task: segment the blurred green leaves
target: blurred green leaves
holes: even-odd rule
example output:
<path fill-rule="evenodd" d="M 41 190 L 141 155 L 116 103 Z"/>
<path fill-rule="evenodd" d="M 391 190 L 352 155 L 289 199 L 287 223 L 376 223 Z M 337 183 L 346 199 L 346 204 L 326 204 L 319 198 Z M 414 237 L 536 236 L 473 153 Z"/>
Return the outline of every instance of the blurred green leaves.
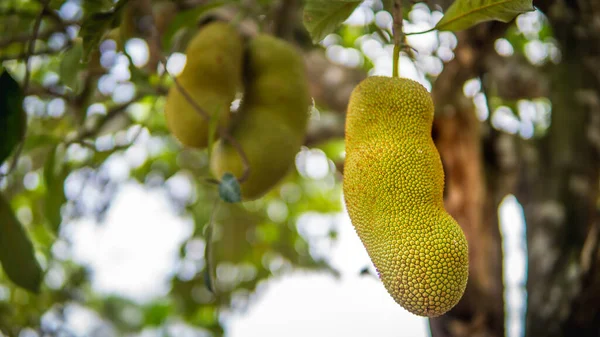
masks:
<path fill-rule="evenodd" d="M 82 26 L 77 37 L 61 31 L 50 37 L 38 37 L 36 49 L 50 54 L 32 58 L 31 84 L 25 102 L 16 81 L 6 73 L 0 84 L 10 86 L 0 91 L 1 103 L 12 108 L 0 110 L 0 150 L 6 148 L 3 160 L 12 155 L 23 134 L 13 133 L 25 125 L 24 105 L 29 115 L 28 133 L 19 164 L 12 173 L 0 182 L 5 205 L 0 213 L 0 253 L 5 272 L 0 272 L 0 294 L 7 288 L 6 300 L 0 301 L 0 329 L 16 336 L 25 328 L 39 329 L 41 315 L 72 303 L 95 311 L 121 334 L 153 327 L 161 329 L 174 321 L 183 321 L 211 331 L 216 336 L 223 334 L 219 313 L 239 303 L 240 298 L 249 297 L 256 286 L 275 274 L 298 268 L 327 270 L 328 266 L 312 257 L 307 240 L 298 232 L 296 221 L 305 212 L 335 212 L 340 209 L 339 186 L 331 186 L 335 179 L 331 173 L 325 179 L 310 179 L 293 170 L 282 184 L 256 202 L 241 202 L 240 184 L 232 174 L 223 178 L 221 184 L 205 184 L 209 174 L 207 152 L 182 149 L 168 133 L 163 114 L 164 98 L 171 80 L 134 63 L 134 52 L 109 44 L 100 51 L 97 46 L 107 37 L 118 38 L 122 1 L 107 0 L 72 2 L 53 0 L 51 7 L 61 15 L 72 10 L 63 20 L 68 29 Z M 80 266 L 71 249 L 71 223 L 81 220 L 97 220 L 109 208 L 112 195 L 123 182 L 117 179 L 137 180 L 144 185 L 171 193 L 174 213 L 194 221 L 194 235 L 188 240 L 196 245 L 194 253 L 184 244 L 181 248 L 181 266 L 174 264 L 170 293 L 145 303 L 127 300 L 126 296 L 97 294 L 86 278 L 95 270 Z M 224 0 L 191 6 L 169 1 L 152 3 L 154 13 L 161 13 L 161 6 L 175 6 L 177 13 L 163 31 L 161 51 L 167 55 L 180 49 L 207 11 L 225 5 L 240 5 L 237 0 Z M 362 1 L 315 1 L 307 13 L 316 13 L 315 32 L 324 36 L 347 18 Z M 167 185 L 181 175 L 189 178 L 192 192 L 189 197 L 178 197 Z M 5 25 L 9 39 L 23 36 L 35 15 L 18 26 Z M 22 78 L 24 70 L 22 59 L 3 63 L 17 79 Z M 242 21 L 271 8 L 272 1 L 262 1 L 263 5 L 241 14 Z M 19 41 L 0 51 L 0 55 L 19 55 L 23 42 Z M 36 2 L 22 1 L 35 14 L 39 13 Z M 43 26 L 57 19 L 49 15 L 43 18 Z M 69 49 L 57 47 L 63 38 L 68 43 Z M 36 295 L 25 290 L 37 291 L 45 279 L 43 291 Z M 362 29 L 355 28 L 352 40 L 361 35 Z M 121 94 L 130 89 L 133 99 Z M 145 232 L 131 240 L 143 240 Z M 126 68 L 123 55 L 130 61 Z M 113 178 L 122 174 L 128 178 Z"/>
<path fill-rule="evenodd" d="M 102 1 L 85 1 L 84 3 L 86 7 L 84 7 L 85 15 L 78 35 L 83 39 L 83 55 L 82 55 L 84 62 L 89 61 L 91 53 L 97 49 L 100 42 L 104 36 L 110 29 L 115 28 L 120 20 L 122 10 L 125 6 L 128 0 L 119 0 L 111 10 L 106 11 L 102 11 L 105 7 Z"/>
<path fill-rule="evenodd" d="M 483 22 L 488 21 L 495 20 L 503 22 L 508 22 L 514 19 L 518 15 L 522 13 L 535 10 L 531 0 L 455 0 L 445 13 L 441 20 L 437 24 L 434 29 L 453 31 L 458 31 L 466 29 Z"/>
<path fill-rule="evenodd" d="M 349 17 L 352 13 L 362 2 L 362 0 L 307 0 L 304 7 L 303 20 L 305 26 L 312 38 L 314 43 L 318 43 L 329 34 L 335 31 L 336 28 Z"/>
<path fill-rule="evenodd" d="M 0 76 L 0 166 L 7 159 L 24 136 L 26 124 L 26 114 L 22 107 L 23 95 L 20 86 L 12 76 L 5 69 Z"/>
<path fill-rule="evenodd" d="M 84 68 L 81 62 L 84 53 L 82 41 L 80 39 L 75 41 L 72 47 L 64 52 L 63 55 L 60 66 L 59 73 L 61 81 L 75 93 L 78 94 L 83 88 L 83 81 L 79 77 L 79 71 L 83 70 Z"/>
<path fill-rule="evenodd" d="M 65 169 L 63 161 L 64 154 L 60 147 L 56 147 L 51 150 L 46 162 L 44 169 L 44 178 L 47 190 L 45 199 L 44 200 L 44 209 L 48 224 L 50 229 L 54 234 L 58 234 L 59 227 L 62 221 L 61 210 L 62 205 L 67 201 L 64 190 L 64 183 L 69 172 Z"/>

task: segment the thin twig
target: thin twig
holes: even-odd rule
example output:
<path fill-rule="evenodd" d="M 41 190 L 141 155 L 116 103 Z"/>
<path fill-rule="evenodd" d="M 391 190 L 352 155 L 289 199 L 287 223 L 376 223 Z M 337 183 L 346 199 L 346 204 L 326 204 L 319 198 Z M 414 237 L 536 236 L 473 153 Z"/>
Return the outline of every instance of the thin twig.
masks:
<path fill-rule="evenodd" d="M 437 29 L 438 28 L 434 27 L 433 28 L 423 31 L 407 33 L 404 35 L 410 36 L 414 35 L 418 35 L 428 33 L 433 31 Z"/>
<path fill-rule="evenodd" d="M 48 96 L 61 98 L 67 101 L 72 101 L 75 97 L 66 93 L 59 92 L 55 90 L 51 87 L 35 86 L 30 85 L 28 90 L 29 91 L 25 92 L 25 96 L 37 95 L 38 96 Z"/>
<path fill-rule="evenodd" d="M 393 61 L 393 77 L 399 77 L 399 62 L 400 50 L 404 39 L 403 36 L 402 26 L 403 22 L 403 15 L 402 0 L 394 0 L 393 23 L 393 36 L 394 40 Z"/>
<path fill-rule="evenodd" d="M 21 33 L 7 38 L 0 41 L 0 48 L 6 47 L 14 43 L 20 43 L 29 42 L 33 40 L 33 36 L 28 33 Z M 55 29 L 50 29 L 43 32 L 38 33 L 36 37 L 38 39 L 48 39 L 51 35 L 62 31 L 62 29 L 54 28 Z"/>
<path fill-rule="evenodd" d="M 390 42 L 390 40 L 388 36 L 384 33 L 388 31 L 385 31 L 376 24 L 372 24 L 372 26 L 375 30 L 376 34 L 381 38 L 383 43 L 385 44 L 389 44 Z"/>
<path fill-rule="evenodd" d="M 132 104 L 138 101 L 147 95 L 140 93 L 135 96 L 134 98 L 127 102 L 116 106 L 109 110 L 104 117 L 94 127 L 89 129 L 85 129 L 80 133 L 72 140 L 67 142 L 67 146 L 74 143 L 80 143 L 87 138 L 93 137 L 97 134 L 99 130 L 109 122 L 120 115 Z"/>
<path fill-rule="evenodd" d="M 50 55 L 57 54 L 65 50 L 71 46 L 71 42 L 69 41 L 62 47 L 58 49 L 45 48 L 29 53 L 25 51 L 21 53 L 9 55 L 0 56 L 0 62 L 12 60 L 19 60 L 24 59 L 27 55 L 31 56 L 35 56 Z"/>
<path fill-rule="evenodd" d="M 47 4 L 49 0 L 41 1 L 42 8 L 40 12 L 35 21 L 32 36 L 29 42 L 28 49 L 25 56 L 25 66 L 26 64 L 25 76 L 23 86 L 23 92 L 26 92 L 28 88 L 30 79 L 31 71 L 29 62 L 30 58 L 34 51 L 36 41 L 38 37 L 39 31 L 41 24 L 46 8 Z"/>

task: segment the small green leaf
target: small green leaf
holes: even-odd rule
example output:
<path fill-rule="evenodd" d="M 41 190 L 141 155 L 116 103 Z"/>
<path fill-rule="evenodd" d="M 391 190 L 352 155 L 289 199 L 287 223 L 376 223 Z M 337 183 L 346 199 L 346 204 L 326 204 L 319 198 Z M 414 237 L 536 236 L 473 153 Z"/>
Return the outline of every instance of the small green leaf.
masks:
<path fill-rule="evenodd" d="M 42 279 L 42 270 L 36 258 L 33 245 L 25 229 L 16 217 L 10 205 L 4 196 L 0 195 L 0 262 L 8 278 L 17 285 L 34 293 L 39 293 L 40 286 Z"/>
<path fill-rule="evenodd" d="M 19 85 L 5 69 L 0 76 L 0 166 L 7 159 L 22 139 L 24 135 L 26 123 L 26 115 L 22 105 L 23 101 L 23 96 L 22 91 Z"/>
<path fill-rule="evenodd" d="M 362 2 L 362 0 L 308 0 L 305 4 L 303 18 L 304 24 L 311 36 L 314 43 L 317 43 L 334 31 L 341 23 L 345 21 Z"/>
<path fill-rule="evenodd" d="M 84 1 L 82 5 L 82 9 L 86 14 L 90 13 L 94 13 L 107 10 L 112 6 L 112 1 L 108 0 L 97 0 L 95 1 Z"/>
<path fill-rule="evenodd" d="M 110 28 L 114 19 L 113 12 L 107 13 L 97 13 L 83 20 L 79 35 L 83 40 L 83 61 L 88 62 L 91 53 L 98 48 L 99 43 Z"/>
<path fill-rule="evenodd" d="M 508 22 L 512 20 L 518 15 L 522 13 L 535 10 L 531 0 L 456 0 L 448 9 L 442 18 L 434 28 L 440 30 L 457 31 L 464 30 L 482 22 L 494 20 L 504 22 Z"/>
<path fill-rule="evenodd" d="M 116 27 L 120 21 L 121 12 L 128 0 L 119 0 L 119 1 L 112 10 L 101 12 L 94 11 L 103 8 L 99 6 L 90 7 L 83 20 L 79 34 L 79 35 L 83 40 L 83 58 L 84 62 L 89 61 L 89 57 L 92 52 L 97 49 L 100 42 L 107 32 L 111 29 Z"/>
<path fill-rule="evenodd" d="M 219 199 L 216 199 L 213 206 L 209 220 L 205 228 L 205 232 L 204 236 L 206 242 L 204 254 L 205 262 L 205 268 L 203 273 L 205 286 L 206 286 L 208 290 L 214 294 L 216 294 L 215 279 L 215 273 L 213 257 L 213 230 L 215 215 L 218 211 L 219 203 Z"/>
<path fill-rule="evenodd" d="M 62 222 L 61 207 L 67 200 L 64 190 L 64 182 L 68 175 L 68 171 L 64 168 L 63 161 L 63 155 L 58 147 L 54 147 L 51 151 L 44 167 L 44 177 L 47 190 L 44 202 L 44 212 L 49 225 L 50 230 L 55 234 L 58 233 L 60 225 Z"/>
<path fill-rule="evenodd" d="M 82 82 L 78 76 L 83 67 L 81 63 L 83 56 L 83 46 L 82 42 L 79 38 L 74 44 L 72 48 L 68 49 L 63 55 L 60 66 L 59 73 L 60 78 L 63 84 L 70 88 L 74 93 L 79 94 L 82 87 Z"/>
<path fill-rule="evenodd" d="M 219 194 L 220 198 L 226 202 L 232 203 L 236 203 L 241 201 L 241 191 L 239 183 L 234 175 L 230 173 L 225 173 L 222 177 L 219 186 Z"/>

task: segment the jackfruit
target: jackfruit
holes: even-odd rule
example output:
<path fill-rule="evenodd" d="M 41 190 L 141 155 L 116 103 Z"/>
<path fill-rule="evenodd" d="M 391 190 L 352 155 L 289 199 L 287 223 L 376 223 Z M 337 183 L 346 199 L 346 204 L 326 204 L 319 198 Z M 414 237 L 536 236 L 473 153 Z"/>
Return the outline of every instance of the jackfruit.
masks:
<path fill-rule="evenodd" d="M 434 108 L 431 96 L 422 85 L 409 79 L 375 76 L 364 79 L 353 91 L 348 105 L 345 129 L 346 153 L 343 183 L 344 200 L 352 223 L 379 274 L 381 281 L 394 300 L 408 311 L 416 315 L 434 317 L 444 314 L 456 305 L 464 293 L 468 277 L 468 247 L 466 237 L 457 222 L 446 212 L 443 199 L 444 173 L 439 155 L 431 136 Z"/>
<path fill-rule="evenodd" d="M 245 90 L 241 105 L 232 124 L 231 135 L 241 146 L 248 159 L 250 170 L 249 176 L 240 185 L 243 200 L 252 200 L 261 197 L 275 186 L 289 171 L 295 163 L 295 157 L 304 140 L 308 121 L 310 100 L 308 85 L 304 61 L 300 54 L 291 44 L 270 35 L 261 34 L 249 41 L 246 57 Z M 210 164 L 213 175 L 219 179 L 227 171 L 239 178 L 243 174 L 244 168 L 240 155 L 232 145 L 221 139 L 214 146 Z"/>
<path fill-rule="evenodd" d="M 211 22 L 199 30 L 189 43 L 186 49 L 186 64 L 183 70 L 177 77 L 179 83 L 202 110 L 213 118 L 218 118 L 218 126 L 224 128 L 228 127 L 230 119 L 230 107 L 241 84 L 244 44 L 241 36 L 235 27 L 225 22 Z M 188 101 L 175 84 L 169 90 L 165 105 L 165 113 L 167 128 L 183 145 L 200 149 L 206 148 L 208 144 L 210 123 Z"/>

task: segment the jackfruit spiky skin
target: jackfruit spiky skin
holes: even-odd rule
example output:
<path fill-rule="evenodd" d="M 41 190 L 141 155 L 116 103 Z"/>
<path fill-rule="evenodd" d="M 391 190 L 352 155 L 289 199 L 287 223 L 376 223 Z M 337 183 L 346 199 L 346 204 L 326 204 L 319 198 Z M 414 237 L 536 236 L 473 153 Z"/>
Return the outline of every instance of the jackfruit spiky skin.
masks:
<path fill-rule="evenodd" d="M 225 22 L 214 22 L 202 27 L 189 43 L 186 49 L 186 64 L 183 70 L 177 77 L 179 83 L 204 112 L 211 116 L 218 114 L 219 126 L 224 128 L 228 127 L 230 119 L 230 107 L 241 84 L 244 46 L 243 39 L 235 27 Z M 166 123 L 169 130 L 184 146 L 202 149 L 207 148 L 209 136 L 209 122 L 205 120 L 174 84 L 169 90 L 165 106 Z"/>
<path fill-rule="evenodd" d="M 246 57 L 245 93 L 241 104 L 232 124 L 231 134 L 241 146 L 248 159 L 251 170 L 247 180 L 240 184 L 242 199 L 246 201 L 259 198 L 276 186 L 294 165 L 296 155 L 304 141 L 309 115 L 310 96 L 304 61 L 300 54 L 291 44 L 269 35 L 262 34 L 255 37 L 249 42 Z M 244 169 L 241 158 L 234 147 L 221 139 L 214 144 L 210 165 L 213 175 L 219 179 L 227 171 L 240 178 Z"/>
<path fill-rule="evenodd" d="M 468 245 L 464 234 L 458 224 L 445 210 L 443 200 L 444 174 L 439 154 L 431 137 L 434 108 L 430 95 L 422 85 L 409 79 L 373 76 L 364 80 L 352 91 L 347 112 L 345 141 L 346 149 L 343 188 L 345 202 L 351 221 L 377 270 L 384 286 L 397 303 L 413 314 L 431 317 L 442 315 L 456 305 L 464 293 L 468 277 Z"/>

